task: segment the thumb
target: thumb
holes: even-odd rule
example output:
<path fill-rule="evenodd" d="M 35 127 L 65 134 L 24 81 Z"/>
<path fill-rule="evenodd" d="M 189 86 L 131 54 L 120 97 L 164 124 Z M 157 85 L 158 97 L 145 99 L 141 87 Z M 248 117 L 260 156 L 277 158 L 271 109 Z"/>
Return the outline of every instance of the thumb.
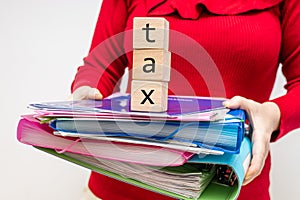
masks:
<path fill-rule="evenodd" d="M 230 99 L 223 102 L 223 106 L 224 106 L 230 109 L 244 109 L 244 111 L 247 107 L 247 105 L 248 105 L 250 100 L 240 96 L 234 96 L 234 97 Z"/>
<path fill-rule="evenodd" d="M 103 97 L 99 90 L 96 88 L 90 88 L 88 94 L 87 98 L 90 99 L 101 100 Z"/>

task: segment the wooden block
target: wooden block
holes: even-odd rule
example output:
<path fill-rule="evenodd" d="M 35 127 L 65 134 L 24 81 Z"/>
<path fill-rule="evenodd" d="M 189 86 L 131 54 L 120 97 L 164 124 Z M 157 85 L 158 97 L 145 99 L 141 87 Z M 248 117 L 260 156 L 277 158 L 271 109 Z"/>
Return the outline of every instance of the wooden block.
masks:
<path fill-rule="evenodd" d="M 169 51 L 163 50 L 134 50 L 133 53 L 133 57 L 132 78 L 135 80 L 142 80 L 161 81 L 166 82 L 170 81 L 170 70 L 171 54 Z"/>
<path fill-rule="evenodd" d="M 163 82 L 145 81 L 134 80 L 132 81 L 131 92 L 131 110 L 134 111 L 156 112 L 164 112 L 167 110 L 168 90 L 168 84 L 167 82 Z"/>
<path fill-rule="evenodd" d="M 136 49 L 149 49 L 147 48 L 154 49 L 152 48 L 163 49 L 168 50 L 169 44 L 169 24 L 167 20 L 163 18 L 159 17 L 135 17 L 134 19 L 133 32 L 133 48 Z"/>

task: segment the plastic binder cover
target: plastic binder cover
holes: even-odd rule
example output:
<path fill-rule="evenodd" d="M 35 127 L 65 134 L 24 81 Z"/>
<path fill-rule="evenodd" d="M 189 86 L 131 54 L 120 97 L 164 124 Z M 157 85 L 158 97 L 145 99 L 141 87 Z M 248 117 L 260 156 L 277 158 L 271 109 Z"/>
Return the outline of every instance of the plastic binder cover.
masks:
<path fill-rule="evenodd" d="M 187 122 L 174 121 L 144 120 L 120 119 L 110 119 L 88 118 L 58 118 L 51 123 L 50 125 L 54 130 L 69 133 L 68 136 L 104 136 L 102 135 L 111 136 L 125 136 L 144 138 L 151 138 L 160 141 L 169 139 L 194 143 L 198 146 L 227 152 L 236 153 L 238 154 L 245 130 L 244 124 L 245 118 L 245 113 L 241 110 L 232 110 L 226 115 L 230 118 L 225 118 L 224 120 L 215 122 L 199 122 L 195 121 Z"/>

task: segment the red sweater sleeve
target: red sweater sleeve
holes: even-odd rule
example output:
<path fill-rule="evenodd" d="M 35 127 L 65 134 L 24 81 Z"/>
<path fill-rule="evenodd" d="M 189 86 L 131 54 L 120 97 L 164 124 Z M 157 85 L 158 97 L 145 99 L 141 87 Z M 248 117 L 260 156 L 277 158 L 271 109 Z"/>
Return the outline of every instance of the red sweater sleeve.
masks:
<path fill-rule="evenodd" d="M 127 65 L 127 60 L 123 48 L 123 42 L 124 38 L 122 33 L 125 29 L 127 17 L 127 6 L 125 0 L 103 0 L 101 7 L 92 42 L 89 54 L 84 60 L 84 65 L 79 67 L 71 88 L 72 92 L 79 87 L 84 85 L 94 87 L 99 89 L 103 96 L 108 96 L 114 91 L 118 84 L 117 83 L 121 78 Z"/>
<path fill-rule="evenodd" d="M 285 0 L 282 5 L 282 46 L 281 50 L 280 61 L 282 64 L 282 70 L 285 77 L 286 77 L 287 83 L 285 87 L 287 91 L 286 95 L 273 100 L 279 107 L 281 112 L 281 116 L 280 129 L 276 139 L 278 139 L 286 134 L 292 130 L 300 127 L 300 102 L 299 104 L 300 96 L 300 5 L 298 0 Z"/>

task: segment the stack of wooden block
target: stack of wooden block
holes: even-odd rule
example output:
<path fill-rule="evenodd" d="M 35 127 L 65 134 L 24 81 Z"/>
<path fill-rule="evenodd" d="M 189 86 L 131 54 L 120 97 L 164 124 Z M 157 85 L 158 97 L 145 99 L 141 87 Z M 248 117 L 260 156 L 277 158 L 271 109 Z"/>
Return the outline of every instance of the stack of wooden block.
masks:
<path fill-rule="evenodd" d="M 169 44 L 169 24 L 167 20 L 163 18 L 134 17 L 133 38 L 133 59 L 131 95 L 131 110 L 136 111 L 159 112 L 163 112 L 167 110 L 168 94 L 168 83 L 170 80 L 170 70 L 171 54 L 168 50 Z"/>

